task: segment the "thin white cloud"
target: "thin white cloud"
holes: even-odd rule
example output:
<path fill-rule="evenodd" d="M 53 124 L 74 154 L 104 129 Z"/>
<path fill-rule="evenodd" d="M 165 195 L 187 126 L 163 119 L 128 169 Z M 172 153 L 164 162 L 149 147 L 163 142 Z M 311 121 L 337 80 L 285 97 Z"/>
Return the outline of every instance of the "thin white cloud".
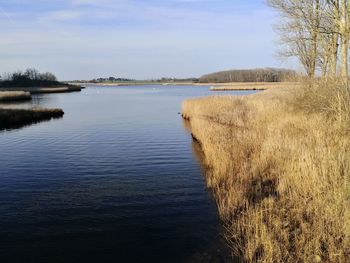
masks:
<path fill-rule="evenodd" d="M 58 8 L 51 8 L 44 12 L 20 10 L 13 14 L 16 19 L 13 26 L 5 28 L 0 27 L 0 34 L 7 37 L 0 40 L 0 72 L 33 66 L 45 70 L 55 71 L 60 79 L 89 78 L 105 75 L 113 75 L 137 78 L 146 78 L 166 76 L 196 76 L 209 72 L 227 68 L 244 67 L 275 66 L 276 62 L 273 56 L 274 34 L 271 28 L 272 14 L 268 9 L 251 10 L 247 13 L 217 11 L 206 8 L 192 9 L 184 5 L 177 7 L 161 4 L 147 4 L 134 0 L 111 1 L 107 0 L 63 0 Z M 172 0 L 168 2 L 181 2 L 190 0 Z M 0 17 L 0 24 L 4 21 Z M 47 0 L 38 0 L 53 3 Z"/>

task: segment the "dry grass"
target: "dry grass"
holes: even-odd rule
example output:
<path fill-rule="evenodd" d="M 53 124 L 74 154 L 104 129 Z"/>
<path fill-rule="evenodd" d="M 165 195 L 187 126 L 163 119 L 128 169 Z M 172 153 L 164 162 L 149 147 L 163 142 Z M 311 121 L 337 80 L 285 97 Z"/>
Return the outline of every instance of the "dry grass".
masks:
<path fill-rule="evenodd" d="M 1 87 L 0 90 L 0 94 L 3 93 L 16 93 L 23 92 L 31 94 L 40 94 L 59 93 L 80 92 L 85 87 L 71 85 L 68 85 L 64 86 L 44 87 Z"/>
<path fill-rule="evenodd" d="M 63 110 L 59 109 L 44 109 L 40 108 L 24 109 L 18 109 L 0 108 L 0 130 L 4 129 L 19 128 L 23 126 L 44 121 L 50 120 L 54 118 L 61 118 L 64 114 Z"/>
<path fill-rule="evenodd" d="M 31 98 L 31 96 L 29 92 L 19 91 L 9 91 L 1 92 L 0 90 L 0 102 L 7 102 L 23 100 L 30 100 Z"/>
<path fill-rule="evenodd" d="M 190 119 L 193 136 L 200 142 L 205 155 L 208 186 L 213 190 L 222 219 L 227 230 L 226 236 L 233 253 L 246 262 L 349 262 L 350 254 L 350 126 L 350 91 L 340 83 L 306 83 L 300 87 L 275 89 L 244 97 L 227 96 L 223 97 L 215 96 L 185 101 L 183 105 L 183 117 Z"/>

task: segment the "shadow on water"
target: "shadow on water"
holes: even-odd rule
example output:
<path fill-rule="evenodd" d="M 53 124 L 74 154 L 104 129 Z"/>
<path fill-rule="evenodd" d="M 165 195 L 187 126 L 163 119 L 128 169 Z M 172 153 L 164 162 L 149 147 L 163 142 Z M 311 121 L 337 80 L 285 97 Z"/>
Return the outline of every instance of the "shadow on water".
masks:
<path fill-rule="evenodd" d="M 25 121 L 25 122 L 20 124 L 16 124 L 4 125 L 0 124 L 0 134 L 1 132 L 12 131 L 22 129 L 23 129 L 30 126 L 45 122 L 48 122 L 54 120 L 62 119 L 64 117 L 62 116 L 58 117 L 52 117 L 44 119 L 39 120 L 35 120 Z"/>
<path fill-rule="evenodd" d="M 46 121 L 49 121 L 53 119 L 59 119 L 63 118 L 64 112 L 59 109 L 45 109 L 41 110 L 19 109 L 0 109 L 0 131 L 5 130 L 12 130 L 22 128 L 30 125 L 35 124 Z"/>
<path fill-rule="evenodd" d="M 223 225 L 219 228 L 220 232 L 220 237 L 217 243 L 213 245 L 207 253 L 201 254 L 196 254 L 187 262 L 239 262 L 239 259 L 233 256 L 229 248 L 226 243 L 223 235 L 224 231 Z M 207 173 L 210 171 L 205 161 L 205 155 L 199 142 L 192 137 L 192 152 L 195 159 L 200 166 L 204 179 L 206 180 Z M 191 124 L 189 120 L 182 119 L 182 125 L 184 129 L 187 133 L 191 134 Z M 210 189 L 206 189 L 209 191 L 210 195 L 215 203 L 215 198 L 213 194 Z"/>

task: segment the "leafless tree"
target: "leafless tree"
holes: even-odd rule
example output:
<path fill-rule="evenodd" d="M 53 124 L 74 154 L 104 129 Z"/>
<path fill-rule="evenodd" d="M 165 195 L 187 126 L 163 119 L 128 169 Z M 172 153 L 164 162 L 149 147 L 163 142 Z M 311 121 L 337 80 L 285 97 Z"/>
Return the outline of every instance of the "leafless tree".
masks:
<path fill-rule="evenodd" d="M 293 56 L 297 57 L 310 77 L 314 77 L 318 66 L 323 77 L 336 77 L 338 70 L 340 75 L 344 80 L 348 81 L 348 61 L 350 41 L 350 0 L 267 0 L 269 5 L 280 12 L 283 19 L 281 26 L 278 27 L 283 44 L 288 48 L 281 53 L 285 56 Z"/>
<path fill-rule="evenodd" d="M 308 76 L 313 77 L 315 76 L 319 47 L 318 49 L 320 34 L 320 27 L 322 20 L 325 1 L 321 0 L 267 0 L 268 4 L 279 12 L 282 16 L 284 20 L 278 28 L 282 41 L 285 45 L 287 49 L 280 53 L 285 56 L 294 56 L 298 58 L 300 62 L 304 67 Z"/>

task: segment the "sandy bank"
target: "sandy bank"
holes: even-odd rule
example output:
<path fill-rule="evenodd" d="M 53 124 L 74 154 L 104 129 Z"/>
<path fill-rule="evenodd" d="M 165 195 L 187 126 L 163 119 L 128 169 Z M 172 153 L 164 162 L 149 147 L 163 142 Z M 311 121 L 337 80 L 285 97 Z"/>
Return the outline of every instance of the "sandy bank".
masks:
<path fill-rule="evenodd" d="M 4 129 L 19 128 L 23 126 L 44 121 L 50 120 L 54 118 L 61 118 L 64 114 L 63 110 L 59 109 L 43 109 L 39 108 L 27 109 L 15 109 L 5 108 L 7 109 L 2 108 L 0 111 L 0 129 Z"/>

